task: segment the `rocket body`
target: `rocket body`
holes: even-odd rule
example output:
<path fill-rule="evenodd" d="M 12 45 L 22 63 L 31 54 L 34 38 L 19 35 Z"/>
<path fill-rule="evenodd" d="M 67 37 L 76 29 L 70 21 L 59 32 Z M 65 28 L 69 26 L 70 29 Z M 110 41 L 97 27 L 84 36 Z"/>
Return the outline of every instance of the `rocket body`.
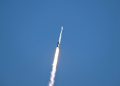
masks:
<path fill-rule="evenodd" d="M 62 33 L 63 27 L 61 27 L 61 31 L 59 37 L 58 44 L 57 42 L 57 47 L 59 47 L 61 42 Z"/>

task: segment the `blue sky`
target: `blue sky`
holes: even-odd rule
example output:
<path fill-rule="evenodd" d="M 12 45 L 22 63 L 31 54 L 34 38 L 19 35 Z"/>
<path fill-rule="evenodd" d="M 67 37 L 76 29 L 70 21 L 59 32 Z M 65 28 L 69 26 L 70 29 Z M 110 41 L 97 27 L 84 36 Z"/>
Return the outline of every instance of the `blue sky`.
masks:
<path fill-rule="evenodd" d="M 55 80 L 55 86 L 120 86 L 120 0 L 1 0 L 0 3 L 0 86 L 47 86 L 49 81 L 55 50 L 57 44 L 61 26 L 63 26 L 63 33 L 60 47 L 60 51 L 59 58 Z"/>

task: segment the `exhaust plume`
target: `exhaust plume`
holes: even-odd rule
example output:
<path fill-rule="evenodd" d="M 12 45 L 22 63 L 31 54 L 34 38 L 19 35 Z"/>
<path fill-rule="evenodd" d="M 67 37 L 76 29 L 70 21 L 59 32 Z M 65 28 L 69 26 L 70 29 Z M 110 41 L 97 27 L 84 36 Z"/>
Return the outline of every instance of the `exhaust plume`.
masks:
<path fill-rule="evenodd" d="M 53 86 L 54 85 L 54 81 L 56 70 L 58 59 L 59 51 L 59 47 L 57 47 L 55 53 L 54 60 L 52 66 L 51 76 L 50 79 L 49 86 Z"/>

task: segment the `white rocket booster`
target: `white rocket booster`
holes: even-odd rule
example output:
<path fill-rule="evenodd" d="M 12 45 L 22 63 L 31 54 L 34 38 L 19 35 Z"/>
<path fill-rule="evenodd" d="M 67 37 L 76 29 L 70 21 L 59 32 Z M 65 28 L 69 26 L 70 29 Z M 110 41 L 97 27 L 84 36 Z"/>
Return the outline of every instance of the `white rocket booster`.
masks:
<path fill-rule="evenodd" d="M 62 33 L 63 27 L 61 27 L 61 31 L 59 37 L 58 44 L 57 42 L 57 47 L 59 47 L 61 42 Z"/>
<path fill-rule="evenodd" d="M 59 52 L 59 48 L 61 40 L 63 27 L 61 27 L 61 31 L 59 37 L 59 38 L 56 49 L 54 58 L 53 62 L 52 66 L 53 65 L 52 69 L 51 74 L 49 85 L 49 86 L 53 86 L 54 85 L 54 81 L 56 70 L 58 60 Z"/>

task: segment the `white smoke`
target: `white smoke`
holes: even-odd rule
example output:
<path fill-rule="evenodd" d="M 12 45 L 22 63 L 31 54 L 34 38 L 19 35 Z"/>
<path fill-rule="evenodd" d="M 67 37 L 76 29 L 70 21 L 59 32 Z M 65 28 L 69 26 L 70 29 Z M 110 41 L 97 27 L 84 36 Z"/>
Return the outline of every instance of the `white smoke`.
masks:
<path fill-rule="evenodd" d="M 58 59 L 59 51 L 59 47 L 57 47 L 55 53 L 54 60 L 52 66 L 51 76 L 50 79 L 49 86 L 53 86 L 54 85 L 54 81 L 56 70 Z"/>

